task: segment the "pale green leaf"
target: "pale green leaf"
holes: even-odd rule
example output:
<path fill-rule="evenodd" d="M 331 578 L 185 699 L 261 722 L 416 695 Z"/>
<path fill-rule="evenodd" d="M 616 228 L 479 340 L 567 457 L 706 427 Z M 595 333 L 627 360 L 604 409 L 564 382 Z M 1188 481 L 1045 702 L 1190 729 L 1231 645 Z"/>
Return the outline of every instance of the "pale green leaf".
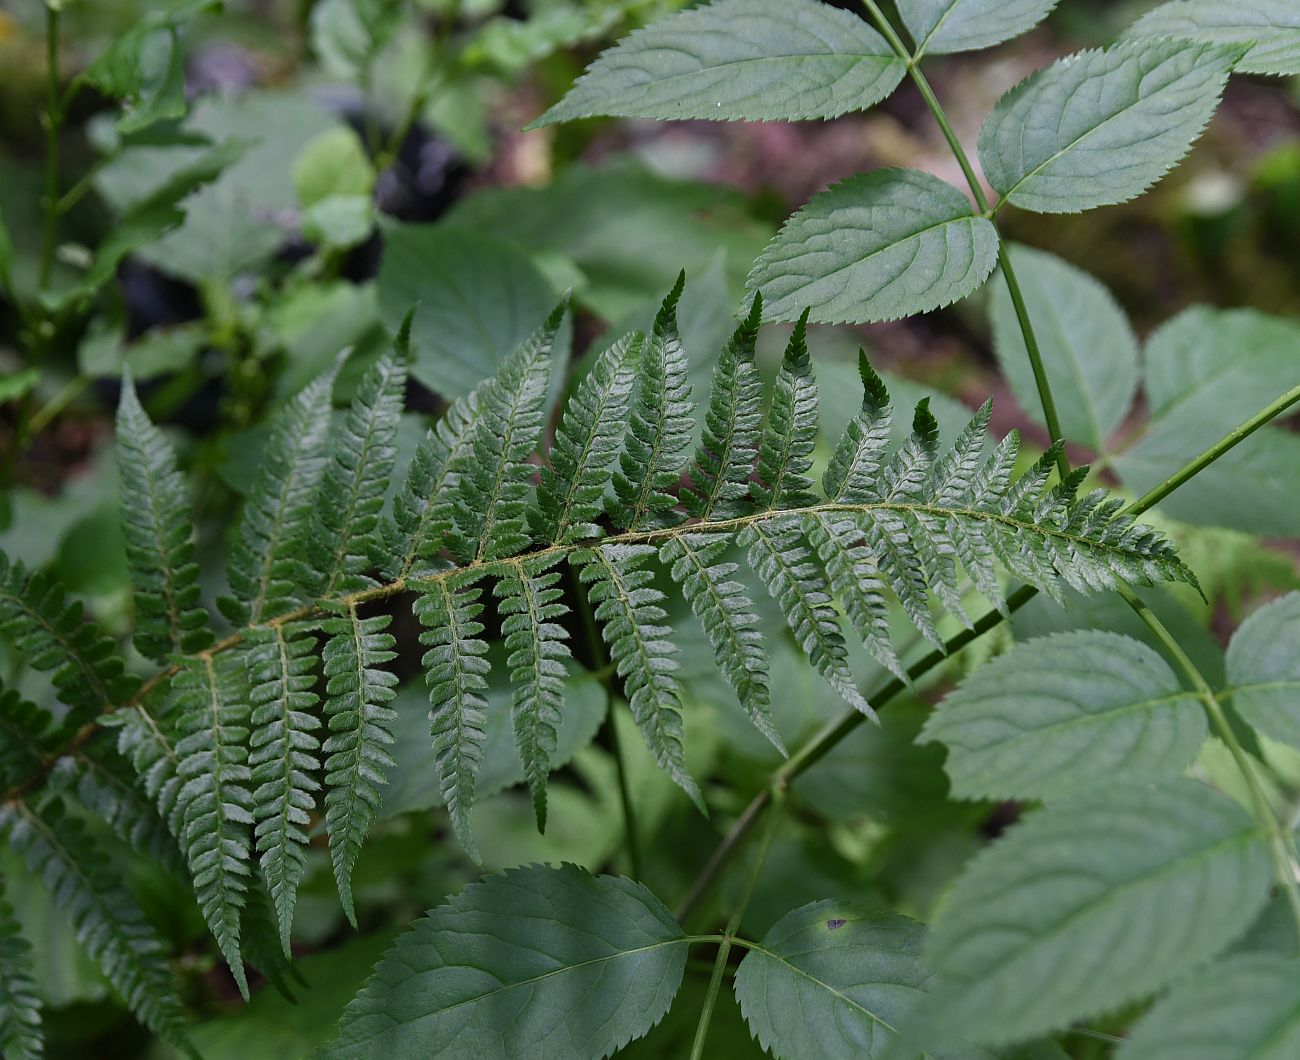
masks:
<path fill-rule="evenodd" d="M 764 1048 L 777 1058 L 880 1058 L 903 1017 L 914 1008 L 921 997 L 928 975 L 920 960 L 922 925 L 899 914 L 869 910 L 856 902 L 827 900 L 799 908 L 781 918 L 747 954 L 736 973 L 734 988 L 746 1021 Z"/>
<path fill-rule="evenodd" d="M 1060 0 L 897 0 L 899 12 L 916 45 L 915 54 L 945 54 L 984 49 L 1018 36 L 1033 28 L 1051 12 Z"/>
<path fill-rule="evenodd" d="M 1099 452 L 1105 451 L 1107 438 L 1121 424 L 1130 407 L 1138 381 L 1138 345 L 1128 319 L 1110 292 L 1091 276 L 1051 254 L 1018 244 L 1009 250 L 1037 338 L 1065 438 Z M 994 283 L 990 308 L 995 353 L 1020 406 L 1039 423 L 1043 422 L 1038 393 L 1016 313 L 1004 284 Z"/>
<path fill-rule="evenodd" d="M 531 866 L 484 878 L 416 923 L 380 961 L 364 989 L 343 1013 L 340 1035 L 323 1055 L 351 1060 L 405 1056 L 460 1056 L 570 1060 L 575 1057 L 603 1057 L 652 1028 L 667 1010 L 681 980 L 687 954 L 686 939 L 663 905 L 639 883 L 615 877 L 594 877 L 574 865 L 557 868 Z"/>
<path fill-rule="evenodd" d="M 1241 956 L 1209 968 L 1172 990 L 1133 1030 L 1130 1037 L 1115 1053 L 1116 1060 L 1290 1060 L 1300 1054 L 1300 982 L 1294 958 L 1263 954 Z"/>
<path fill-rule="evenodd" d="M 927 963 L 939 974 L 932 1031 L 941 1027 L 979 1044 L 996 1045 L 1021 1040 L 1117 1009 L 1162 987 L 1190 967 L 1215 955 L 1246 930 L 1269 896 L 1270 868 L 1265 842 L 1243 809 L 1224 796 L 1193 781 L 1181 779 L 1164 785 L 1107 784 L 1031 815 L 971 862 L 938 910 L 926 948 Z"/>
<path fill-rule="evenodd" d="M 1236 66 L 1238 72 L 1252 74 L 1300 75 L 1300 6 L 1292 0 L 1234 0 L 1230 3 L 1219 0 L 1171 0 L 1145 15 L 1130 31 L 1131 36 L 1172 36 L 1207 42 L 1250 46 Z"/>
<path fill-rule="evenodd" d="M 947 768 L 955 795 L 967 798 L 1018 799 L 1051 798 L 1093 786 L 1100 775 L 1112 780 L 1141 780 L 1175 776 L 1193 762 L 1207 734 L 1205 715 L 1197 696 L 1182 690 L 1173 671 L 1151 648 L 1128 637 L 1109 632 L 1077 631 L 1028 640 L 977 670 L 941 703 L 926 723 L 921 742 L 940 742 L 948 748 Z"/>
<path fill-rule="evenodd" d="M 1300 381 L 1300 324 L 1254 311 L 1193 307 L 1168 322 L 1147 341 L 1144 388 L 1150 415 L 1144 435 L 1114 462 L 1126 485 L 1139 494 L 1156 486 L 1190 459 Z M 1160 503 L 1163 511 L 1187 522 L 1233 527 L 1255 534 L 1300 536 L 1300 508 L 1287 484 L 1300 455 L 1300 438 L 1282 430 L 1267 428 L 1245 441 Z"/>
<path fill-rule="evenodd" d="M 1164 176 L 1185 155 L 1213 115 L 1240 48 L 1172 40 L 1126 41 L 1104 51 L 1087 51 L 1071 55 L 1032 75 L 1002 98 L 979 132 L 979 157 L 989 181 L 1007 202 L 1035 212 L 1070 213 L 1131 200 Z"/>
<path fill-rule="evenodd" d="M 534 127 L 595 115 L 674 119 L 743 120 L 793 120 L 834 117 L 852 110 L 863 110 L 889 95 L 901 80 L 906 68 L 882 37 L 860 18 L 813 0 L 720 0 L 664 19 L 629 35 L 594 63 L 563 100 L 534 123 Z"/>
<path fill-rule="evenodd" d="M 1245 720 L 1267 737 L 1300 747 L 1300 593 L 1293 592 L 1256 611 L 1238 629 L 1230 642 L 1226 661 L 1229 689 L 1234 707 Z"/>
<path fill-rule="evenodd" d="M 998 236 L 990 220 L 973 215 L 971 205 L 960 191 L 935 177 L 918 171 L 893 169 L 857 175 L 820 193 L 794 215 L 759 257 L 749 278 L 749 287 L 762 293 L 768 320 L 794 320 L 806 306 L 814 323 L 883 321 L 927 312 L 966 297 L 982 284 L 996 264 Z"/>

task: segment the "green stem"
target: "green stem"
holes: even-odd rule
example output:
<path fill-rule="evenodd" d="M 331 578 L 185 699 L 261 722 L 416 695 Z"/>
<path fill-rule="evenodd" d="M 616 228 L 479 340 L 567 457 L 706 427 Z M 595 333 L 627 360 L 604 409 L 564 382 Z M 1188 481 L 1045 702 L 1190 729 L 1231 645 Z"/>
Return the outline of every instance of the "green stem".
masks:
<path fill-rule="evenodd" d="M 1286 896 L 1300 937 L 1300 887 L 1288 837 L 1269 803 L 1255 766 L 1240 744 L 1212 687 L 1175 638 L 1144 601 L 1126 586 L 1120 586 L 1120 595 L 1144 623 L 1189 680 L 1203 702 L 1214 729 L 1225 744 L 1246 784 L 1256 822 L 1267 834 L 1276 877 Z"/>
<path fill-rule="evenodd" d="M 47 97 L 43 120 L 45 136 L 45 182 L 42 200 L 43 234 L 38 279 L 39 286 L 42 290 L 48 285 L 56 250 L 59 212 L 59 140 L 64 112 L 60 101 L 59 44 L 60 8 L 48 3 L 46 7 Z"/>
<path fill-rule="evenodd" d="M 872 19 L 900 58 L 906 63 L 909 76 L 918 90 L 962 171 L 979 210 L 996 226 L 988 201 L 970 158 L 947 117 L 946 113 L 920 67 L 920 54 L 914 55 L 908 49 L 874 0 L 863 0 Z M 1026 348 L 1049 435 L 1053 443 L 1065 439 L 1041 351 L 1015 271 L 999 230 L 999 262 Z M 1057 457 L 1057 467 L 1062 480 L 1069 472 L 1069 463 L 1063 447 Z"/>
<path fill-rule="evenodd" d="M 616 716 L 617 700 L 613 686 L 616 670 L 609 659 L 584 587 L 575 573 L 572 580 L 576 601 L 576 608 L 583 626 L 590 657 L 589 664 L 593 670 L 604 675 L 608 704 L 606 727 L 611 751 L 615 760 L 620 798 L 625 827 L 625 838 L 632 879 L 639 880 L 643 877 L 640 853 L 639 830 L 637 825 L 634 802 L 631 793 L 625 755 L 618 732 Z"/>
<path fill-rule="evenodd" d="M 732 947 L 736 940 L 735 935 L 751 900 L 764 866 L 780 821 L 779 811 L 784 795 L 784 788 L 774 785 L 769 796 L 774 801 L 774 811 L 769 817 L 762 842 L 756 854 L 745 889 L 726 926 L 714 965 L 689 1060 L 701 1060 L 713 1012 L 727 962 Z"/>
<path fill-rule="evenodd" d="M 38 409 L 28 420 L 24 439 L 34 438 L 82 392 L 90 382 L 89 376 L 78 375 L 66 384 L 45 404 Z"/>

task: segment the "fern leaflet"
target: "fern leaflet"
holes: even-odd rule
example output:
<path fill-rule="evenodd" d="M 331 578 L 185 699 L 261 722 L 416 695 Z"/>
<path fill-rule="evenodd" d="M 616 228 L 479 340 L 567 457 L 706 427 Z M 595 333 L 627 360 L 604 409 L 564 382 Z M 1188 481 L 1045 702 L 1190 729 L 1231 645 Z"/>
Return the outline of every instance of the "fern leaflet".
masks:
<path fill-rule="evenodd" d="M 33 976 L 30 945 L 22 936 L 13 911 L 0 892 L 0 1054 L 12 1060 L 38 1060 L 44 1054 L 41 1024 L 40 1001 Z"/>
<path fill-rule="evenodd" d="M 759 449 L 758 465 L 759 481 L 751 485 L 754 498 L 762 509 L 802 507 L 810 503 L 812 482 L 808 476 L 816 443 L 818 426 L 818 398 L 806 336 L 808 314 L 806 310 L 796 325 L 786 349 Z"/>

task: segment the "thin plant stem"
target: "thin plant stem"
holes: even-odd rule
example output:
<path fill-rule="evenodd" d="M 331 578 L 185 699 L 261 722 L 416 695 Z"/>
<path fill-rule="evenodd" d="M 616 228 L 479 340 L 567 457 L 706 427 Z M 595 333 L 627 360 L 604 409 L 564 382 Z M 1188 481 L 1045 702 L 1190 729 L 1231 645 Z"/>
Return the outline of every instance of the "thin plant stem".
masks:
<path fill-rule="evenodd" d="M 718 949 L 689 1060 L 701 1060 L 716 1000 L 735 936 L 756 888 L 781 819 L 780 810 L 784 795 L 784 788 L 774 784 L 770 797 L 773 802 L 773 811 L 770 815 L 743 893 L 724 929 L 723 939 Z"/>
<path fill-rule="evenodd" d="M 55 4 L 46 3 L 46 105 L 42 120 L 45 134 L 45 177 L 42 201 L 43 233 L 38 278 L 39 288 L 44 289 L 49 283 L 57 242 L 59 211 L 59 141 L 64 113 L 60 90 L 59 53 L 60 9 Z"/>
<path fill-rule="evenodd" d="M 874 0 L 863 0 L 872 19 L 900 58 L 906 63 L 909 76 L 921 95 L 963 173 L 979 211 L 996 226 L 995 211 L 990 209 L 984 190 L 966 150 L 957 136 L 941 104 L 920 67 L 920 56 L 911 53 Z M 1064 441 L 1064 437 L 1042 354 L 1005 241 L 998 230 L 999 262 L 1003 276 L 1025 344 L 1047 428 L 1052 442 Z M 1069 472 L 1068 458 L 1062 446 L 1057 458 L 1057 470 L 1063 480 Z"/>
<path fill-rule="evenodd" d="M 25 437 L 32 438 L 37 435 L 77 397 L 91 383 L 88 376 L 78 375 L 65 384 L 52 398 L 38 409 L 28 420 Z"/>
<path fill-rule="evenodd" d="M 1189 680 L 1201 699 L 1216 732 L 1226 745 L 1247 786 L 1255 820 L 1268 834 L 1270 855 L 1273 861 L 1276 877 L 1286 896 L 1300 938 L 1300 889 L 1289 839 L 1270 805 L 1255 767 L 1238 740 L 1212 687 L 1172 634 L 1145 602 L 1126 586 L 1120 586 L 1120 595 L 1144 623 Z"/>
<path fill-rule="evenodd" d="M 593 670 L 599 668 L 604 674 L 608 704 L 606 727 L 611 751 L 614 757 L 625 830 L 625 840 L 632 879 L 642 879 L 642 865 L 639 836 L 634 801 L 631 794 L 626 759 L 618 731 L 616 715 L 617 701 L 613 686 L 616 671 L 608 657 L 589 601 L 578 577 L 574 573 L 572 580 L 577 609 L 584 631 L 590 657 L 589 662 Z"/>

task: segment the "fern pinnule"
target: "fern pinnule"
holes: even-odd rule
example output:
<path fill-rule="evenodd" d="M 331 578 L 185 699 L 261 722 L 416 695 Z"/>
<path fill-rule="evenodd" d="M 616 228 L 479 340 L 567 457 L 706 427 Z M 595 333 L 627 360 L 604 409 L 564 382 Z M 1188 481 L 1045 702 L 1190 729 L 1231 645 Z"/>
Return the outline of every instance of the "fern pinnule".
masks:
<path fill-rule="evenodd" d="M 762 313 L 762 296 L 755 293 L 749 312 L 723 347 L 714 370 L 711 391 L 700 442 L 690 469 L 690 484 L 681 491 L 681 501 L 689 516 L 704 521 L 729 518 L 744 512 L 749 495 L 762 419 L 763 386 L 755 362 L 755 349 Z"/>
<path fill-rule="evenodd" d="M 121 517 L 133 587 L 136 611 L 135 644 L 144 656 L 162 662 L 172 655 L 196 652 L 212 642 L 208 616 L 199 603 L 198 569 L 187 492 L 172 447 L 141 406 L 129 369 L 125 374 L 116 420 L 117 456 L 122 485 Z"/>
<path fill-rule="evenodd" d="M 383 614 L 361 618 L 356 603 L 337 604 L 338 615 L 322 621 L 321 628 L 328 636 L 323 653 L 329 735 L 324 744 L 326 826 L 336 882 L 343 908 L 352 924 L 356 922 L 350 879 L 362 844 L 378 812 L 387 773 L 395 762 L 387 748 L 394 742 L 390 726 L 397 714 L 389 705 L 395 694 L 396 676 L 380 667 L 394 658 L 395 639 L 386 632 L 392 616 Z"/>
<path fill-rule="evenodd" d="M 261 868 L 274 906 L 284 951 L 287 955 L 297 891 L 305 871 L 310 815 L 315 810 L 315 792 L 321 787 L 315 775 L 320 769 L 320 741 L 316 734 L 321 724 L 315 710 L 319 702 L 314 671 L 317 651 L 316 639 L 299 624 L 287 623 L 250 629 L 246 658 L 251 709 L 249 762 L 255 824 L 254 835 Z"/>
<path fill-rule="evenodd" d="M 407 371 L 406 351 L 397 348 L 384 354 L 364 376 L 335 439 L 317 491 L 308 539 L 310 563 L 308 581 L 319 598 L 354 592 L 375 584 L 366 572 L 380 563 L 383 543 L 380 518 L 389 478 L 397 456 L 395 441 L 404 400 Z"/>
<path fill-rule="evenodd" d="M 568 542 L 601 535 L 595 521 L 605 509 L 606 491 L 627 425 L 638 365 L 646 338 L 635 331 L 619 339 L 599 355 L 567 404 L 550 446 L 550 463 L 541 468 L 536 507 L 529 512 L 535 534 L 546 542 Z"/>
<path fill-rule="evenodd" d="M 656 762 L 704 813 L 703 798 L 685 763 L 680 697 L 681 685 L 675 673 L 680 669 L 670 627 L 661 624 L 666 617 L 664 594 L 652 585 L 653 573 L 645 567 L 658 551 L 649 544 L 608 544 L 578 551 L 571 556 L 595 608 L 595 616 L 622 682 L 634 718 Z"/>
<path fill-rule="evenodd" d="M 23 936 L 13 910 L 3 895 L 4 878 L 0 876 L 0 1054 L 11 1060 L 37 1060 L 44 1055 L 40 1000 L 34 974 L 31 945 Z"/>
<path fill-rule="evenodd" d="M 739 569 L 739 563 L 723 560 L 732 536 L 725 533 L 686 533 L 671 538 L 661 547 L 659 558 L 668 568 L 673 581 L 678 584 L 713 646 L 720 670 L 753 723 L 783 755 L 787 752 L 771 716 L 767 654 L 754 605 L 742 584 L 730 577 Z"/>
<path fill-rule="evenodd" d="M 863 383 L 864 396 L 860 410 L 851 420 L 835 448 L 823 477 L 823 491 L 830 502 L 861 503 L 873 497 L 874 483 L 889 446 L 892 434 L 893 416 L 888 392 L 884 382 L 868 363 L 865 351 L 859 350 L 859 373 Z"/>
<path fill-rule="evenodd" d="M 307 581 L 302 572 L 304 547 L 317 490 L 326 466 L 332 393 L 337 365 L 306 385 L 274 418 L 263 461 L 243 512 L 238 535 L 232 546 L 227 577 L 233 595 L 217 602 L 223 613 L 238 626 L 253 624 L 301 605 L 307 597 Z"/>
<path fill-rule="evenodd" d="M 250 875 L 250 829 L 254 822 L 248 762 L 248 695 L 243 660 L 229 655 L 188 657 L 171 680 L 177 703 L 179 739 L 174 747 L 181 786 L 175 800 L 181 817 L 181 843 L 187 858 L 199 907 L 244 997 L 249 993 L 240 952 L 240 920 Z"/>
<path fill-rule="evenodd" d="M 24 699 L 16 690 L 0 686 L 0 792 L 20 787 L 41 776 L 47 757 L 57 745 L 59 733 L 49 713 Z"/>
<path fill-rule="evenodd" d="M 559 556 L 549 555 L 502 565 L 496 587 L 510 677 L 514 687 L 512 717 L 515 738 L 533 800 L 539 831 L 546 831 L 546 791 L 551 758 L 556 752 L 564 698 L 564 680 L 571 655 L 567 642 L 569 633 L 556 621 L 570 612 L 557 585 L 561 574 L 551 569 L 559 560 Z"/>
<path fill-rule="evenodd" d="M 456 527 L 452 537 L 452 549 L 461 560 L 477 562 L 515 555 L 529 543 L 526 508 L 535 468 L 529 460 L 540 442 L 552 347 L 568 307 L 567 299 L 561 302 L 538 330 L 506 359 L 496 376 L 481 390 L 471 449 L 458 465 L 459 491 L 455 507 Z"/>
<path fill-rule="evenodd" d="M 694 422 L 686 353 L 678 331 L 677 306 L 686 280 L 683 272 L 660 308 L 642 353 L 631 414 L 613 483 L 618 504 L 613 518 L 619 527 L 634 530 L 673 525 L 682 519 L 675 511 L 677 500 L 673 491 L 686 468 Z"/>
<path fill-rule="evenodd" d="M 806 310 L 796 325 L 786 348 L 759 448 L 758 459 L 758 480 L 752 484 L 752 494 L 760 509 L 804 507 L 812 501 L 810 470 L 818 432 L 818 395 L 807 343 L 808 314 Z"/>
<path fill-rule="evenodd" d="M 428 648 L 422 659 L 430 701 L 431 735 L 440 790 L 457 836 L 469 855 L 477 861 L 478 855 L 470 832 L 469 817 L 486 742 L 487 644 L 481 637 L 485 627 L 477 620 L 482 612 L 481 593 L 473 574 L 444 577 L 423 588 L 413 610 L 424 629 L 419 641 Z"/>

